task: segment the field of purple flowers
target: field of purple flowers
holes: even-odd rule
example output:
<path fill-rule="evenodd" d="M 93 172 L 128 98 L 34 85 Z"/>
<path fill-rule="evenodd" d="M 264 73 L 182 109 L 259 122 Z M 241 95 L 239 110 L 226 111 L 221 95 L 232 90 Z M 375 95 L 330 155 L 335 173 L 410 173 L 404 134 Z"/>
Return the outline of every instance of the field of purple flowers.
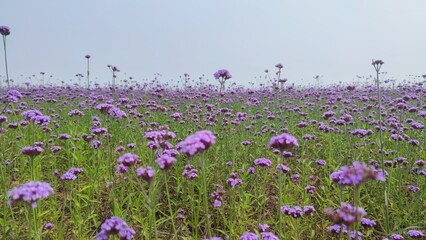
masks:
<path fill-rule="evenodd" d="M 371 85 L 357 86 L 340 85 L 323 88 L 263 87 L 250 89 L 234 87 L 226 90 L 221 81 L 220 91 L 214 86 L 202 84 L 178 88 L 153 81 L 145 84 L 125 83 L 120 86 L 88 88 L 76 86 L 15 88 L 1 91 L 0 128 L 1 170 L 0 232 L 3 239 L 138 239 L 391 239 L 423 238 L 426 224 L 426 167 L 426 131 L 424 127 L 426 116 L 426 90 L 421 83 L 409 83 L 393 86 L 382 84 L 379 91 L 373 79 Z M 225 82 L 230 72 L 221 69 L 216 77 Z"/>

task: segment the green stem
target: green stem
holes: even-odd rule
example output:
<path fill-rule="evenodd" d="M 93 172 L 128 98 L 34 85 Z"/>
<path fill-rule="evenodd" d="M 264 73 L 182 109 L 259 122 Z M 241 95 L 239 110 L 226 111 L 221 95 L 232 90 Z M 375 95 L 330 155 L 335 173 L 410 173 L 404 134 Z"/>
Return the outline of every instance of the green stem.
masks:
<path fill-rule="evenodd" d="M 5 56 L 4 54 L 5 61 L 6 77 L 7 83 L 7 87 L 10 88 L 10 84 L 8 72 L 7 56 L 6 45 L 6 37 L 7 36 L 3 35 L 3 42 L 4 50 Z"/>
<path fill-rule="evenodd" d="M 167 173 L 165 173 L 164 176 L 165 185 L 166 189 L 166 193 L 168 205 L 170 215 L 172 223 L 173 234 L 174 234 L 175 239 L 177 239 L 177 232 L 175 224 L 174 215 L 171 204 L 170 195 L 169 191 L 168 182 Z"/>
<path fill-rule="evenodd" d="M 207 181 L 205 161 L 204 153 L 202 153 L 201 162 L 202 177 L 203 185 L 204 204 L 204 216 L 206 217 L 208 238 L 211 238 L 211 232 L 210 219 L 208 209 L 208 201 L 207 194 L 208 196 L 207 187 Z"/>

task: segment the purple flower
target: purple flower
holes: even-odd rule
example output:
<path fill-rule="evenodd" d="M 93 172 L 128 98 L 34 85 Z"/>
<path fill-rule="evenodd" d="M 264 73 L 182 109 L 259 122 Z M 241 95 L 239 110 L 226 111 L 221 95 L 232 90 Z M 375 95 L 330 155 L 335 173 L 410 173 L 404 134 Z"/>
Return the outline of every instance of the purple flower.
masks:
<path fill-rule="evenodd" d="M 356 221 L 360 221 L 360 220 L 366 213 L 363 208 L 359 207 L 352 206 L 351 204 L 345 203 L 341 203 L 341 207 L 335 211 L 329 208 L 326 209 L 326 212 L 331 220 L 333 222 L 337 224 L 342 223 L 346 225 L 347 226 L 352 226 Z"/>
<path fill-rule="evenodd" d="M 0 34 L 4 36 L 8 36 L 10 33 L 10 28 L 6 26 L 0 26 Z"/>
<path fill-rule="evenodd" d="M 178 146 L 181 152 L 191 157 L 206 150 L 215 143 L 215 137 L 210 130 L 203 130 L 203 131 L 199 131 L 194 134 L 187 137 L 184 141 L 179 143 Z"/>
<path fill-rule="evenodd" d="M 312 213 L 316 211 L 314 207 L 312 206 L 304 206 L 304 214 L 308 215 L 308 216 L 312 214 Z"/>
<path fill-rule="evenodd" d="M 245 232 L 240 236 L 239 240 L 258 240 L 258 236 L 255 233 L 251 232 Z"/>
<path fill-rule="evenodd" d="M 420 239 L 426 236 L 422 231 L 418 230 L 409 230 L 407 233 L 407 235 L 413 238 L 417 238 Z"/>
<path fill-rule="evenodd" d="M 94 140 L 91 145 L 93 145 L 91 146 L 95 149 L 98 149 L 102 143 L 102 142 L 98 140 Z"/>
<path fill-rule="evenodd" d="M 19 91 L 12 89 L 11 89 L 7 92 L 7 96 L 6 96 L 8 101 L 11 102 L 19 102 L 17 101 L 23 97 L 21 93 Z"/>
<path fill-rule="evenodd" d="M 72 181 L 77 179 L 77 176 L 75 174 L 68 172 L 67 172 L 61 176 L 61 180 L 72 180 Z"/>
<path fill-rule="evenodd" d="M 232 78 L 232 76 L 229 72 L 229 71 L 225 69 L 220 69 L 222 70 L 219 70 L 215 73 L 214 74 L 215 79 L 220 79 L 220 78 L 224 79 L 228 79 Z"/>
<path fill-rule="evenodd" d="M 228 179 L 227 180 L 227 184 L 232 188 L 234 188 L 239 185 L 242 185 L 243 183 L 242 179 L 238 178 L 236 173 L 231 173 L 231 177 Z"/>
<path fill-rule="evenodd" d="M 326 161 L 322 159 L 319 159 L 315 161 L 318 165 L 323 166 L 326 164 Z"/>
<path fill-rule="evenodd" d="M 402 235 L 398 234 L 392 234 L 390 237 L 391 240 L 403 240 L 404 238 Z"/>
<path fill-rule="evenodd" d="M 307 186 L 305 189 L 307 192 L 311 194 L 315 192 L 314 191 L 316 187 L 314 186 Z"/>
<path fill-rule="evenodd" d="M 119 157 L 118 162 L 123 165 L 128 167 L 132 166 L 141 162 L 138 155 L 130 153 L 127 153 Z"/>
<path fill-rule="evenodd" d="M 362 218 L 361 221 L 361 225 L 365 227 L 372 227 L 376 226 L 376 222 L 373 220 L 366 218 Z"/>
<path fill-rule="evenodd" d="M 54 224 L 49 222 L 50 223 L 46 223 L 43 228 L 43 230 L 50 230 L 54 228 Z"/>
<path fill-rule="evenodd" d="M 300 206 L 296 206 L 292 208 L 290 206 L 286 205 L 281 207 L 281 212 L 286 215 L 292 216 L 294 218 L 298 218 L 302 216 L 303 216 L 304 212 Z"/>
<path fill-rule="evenodd" d="M 264 232 L 269 229 L 269 225 L 267 224 L 259 224 L 258 227 L 259 231 Z"/>
<path fill-rule="evenodd" d="M 285 133 L 281 134 L 282 135 L 272 137 L 269 143 L 269 146 L 273 148 L 280 149 L 281 151 L 293 148 L 299 146 L 296 138 L 293 136 L 289 134 Z"/>
<path fill-rule="evenodd" d="M 167 170 L 171 168 L 176 161 L 176 158 L 173 157 L 166 154 L 163 154 L 155 161 L 158 165 L 161 170 Z"/>
<path fill-rule="evenodd" d="M 99 240 L 108 240 L 110 236 L 111 235 L 115 235 L 115 234 L 119 235 L 120 239 L 124 240 L 128 240 L 132 239 L 135 232 L 132 228 L 129 227 L 125 221 L 118 217 L 115 216 L 108 219 L 102 224 L 100 228 L 100 232 L 96 235 L 96 239 Z"/>
<path fill-rule="evenodd" d="M 282 173 L 286 173 L 290 171 L 290 168 L 283 164 L 278 164 L 276 168 L 281 170 Z"/>
<path fill-rule="evenodd" d="M 408 187 L 409 191 L 413 192 L 414 193 L 415 193 L 421 190 L 420 189 L 420 188 L 416 186 L 412 185 L 414 186 L 410 186 Z"/>
<path fill-rule="evenodd" d="M 254 159 L 254 164 L 258 166 L 267 167 L 268 167 L 272 164 L 271 160 L 264 158 L 260 158 L 255 160 Z"/>
<path fill-rule="evenodd" d="M 248 173 L 253 174 L 255 173 L 255 168 L 253 167 L 249 167 L 247 171 Z"/>
<path fill-rule="evenodd" d="M 49 183 L 32 181 L 24 184 L 20 186 L 8 191 L 8 196 L 12 199 L 9 199 L 7 203 L 10 205 L 20 201 L 25 201 L 31 203 L 32 208 L 36 208 L 37 207 L 37 203 L 35 202 L 41 199 L 46 198 L 50 195 L 54 193 L 54 191 L 52 187 L 51 187 Z"/>
<path fill-rule="evenodd" d="M 339 185 L 350 186 L 355 186 L 360 184 L 370 179 L 382 181 L 385 181 L 385 176 L 381 170 L 376 171 L 376 170 L 373 166 L 369 167 L 364 163 L 357 162 L 353 162 L 352 166 L 344 166 L 339 170 L 331 174 L 330 177 L 333 181 L 338 183 Z"/>
<path fill-rule="evenodd" d="M 21 153 L 24 155 L 32 156 L 36 156 L 40 154 L 44 151 L 43 148 L 39 147 L 35 147 L 28 146 L 21 148 Z"/>
<path fill-rule="evenodd" d="M 276 235 L 271 232 L 263 232 L 261 233 L 262 239 L 263 240 L 279 240 L 279 239 Z"/>
<path fill-rule="evenodd" d="M 151 166 L 147 166 L 146 168 L 142 168 L 142 167 L 137 169 L 137 175 L 149 183 L 152 181 L 155 175 L 155 171 L 154 170 Z"/>

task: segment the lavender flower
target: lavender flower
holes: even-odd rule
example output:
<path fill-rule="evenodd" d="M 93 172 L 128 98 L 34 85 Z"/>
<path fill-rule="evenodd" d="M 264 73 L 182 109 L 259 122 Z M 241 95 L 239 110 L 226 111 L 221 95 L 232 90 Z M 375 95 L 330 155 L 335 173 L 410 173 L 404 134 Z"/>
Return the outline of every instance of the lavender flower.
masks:
<path fill-rule="evenodd" d="M 10 205 L 20 201 L 25 201 L 31 203 L 32 208 L 36 208 L 37 207 L 37 203 L 36 202 L 40 199 L 46 198 L 50 195 L 54 193 L 54 191 L 52 187 L 51 187 L 49 183 L 32 181 L 24 184 L 20 186 L 8 191 L 8 196 L 12 199 L 9 199 L 7 203 Z"/>
<path fill-rule="evenodd" d="M 329 208 L 326 209 L 326 212 L 331 220 L 333 222 L 338 224 L 341 223 L 345 224 L 347 226 L 352 226 L 356 221 L 360 221 L 360 220 L 366 213 L 363 208 L 359 207 L 352 206 L 351 204 L 345 203 L 341 203 L 341 207 L 335 211 Z"/>
<path fill-rule="evenodd" d="M 142 167 L 137 169 L 137 175 L 149 183 L 152 181 L 155 175 L 155 171 L 154 170 L 151 166 L 147 166 L 146 168 L 142 168 Z"/>
<path fill-rule="evenodd" d="M 262 239 L 263 240 L 279 240 L 279 239 L 276 235 L 271 232 L 263 232 L 261 233 Z"/>
<path fill-rule="evenodd" d="M 0 26 L 0 34 L 4 36 L 6 36 L 10 35 L 10 28 L 6 26 Z"/>
<path fill-rule="evenodd" d="M 43 148 L 39 147 L 35 147 L 28 146 L 21 148 L 21 153 L 24 155 L 32 156 L 36 156 L 40 154 L 44 151 Z"/>
<path fill-rule="evenodd" d="M 240 236 L 239 240 L 258 240 L 258 238 L 257 234 L 256 234 L 252 232 L 245 232 Z"/>
<path fill-rule="evenodd" d="M 385 181 L 385 176 L 381 170 L 377 171 L 374 167 L 369 167 L 364 163 L 357 162 L 353 162 L 352 166 L 344 166 L 338 171 L 334 172 L 329 176 L 332 180 L 340 185 L 349 186 L 355 186 L 360 184 L 370 179 L 382 181 Z"/>
<path fill-rule="evenodd" d="M 407 233 L 407 235 L 413 238 L 417 238 L 420 239 L 426 237 L 426 236 L 422 231 L 418 230 L 409 230 Z"/>
<path fill-rule="evenodd" d="M 361 221 L 361 225 L 365 227 L 372 227 L 376 226 L 376 222 L 373 220 L 366 218 L 362 218 Z"/>
<path fill-rule="evenodd" d="M 135 232 L 132 228 L 129 227 L 125 221 L 118 217 L 115 216 L 108 219 L 102 224 L 100 228 L 100 232 L 96 235 L 96 239 L 99 240 L 108 240 L 110 237 L 110 235 L 119 235 L 120 239 L 123 240 L 128 240 L 132 239 Z"/>
<path fill-rule="evenodd" d="M 264 158 L 260 158 L 255 160 L 254 159 L 254 164 L 258 166 L 267 167 L 268 167 L 272 164 L 271 160 Z"/>
<path fill-rule="evenodd" d="M 155 162 L 157 163 L 161 170 L 169 170 L 173 165 L 176 161 L 176 158 L 173 157 L 166 154 L 162 154 Z"/>
<path fill-rule="evenodd" d="M 299 146 L 296 138 L 290 134 L 284 133 L 278 136 L 272 137 L 269 143 L 269 146 L 273 148 L 279 149 L 282 151 L 286 150 Z"/>
<path fill-rule="evenodd" d="M 191 157 L 206 150 L 215 143 L 215 137 L 210 130 L 203 130 L 203 131 L 199 131 L 192 135 L 188 137 L 182 142 L 178 144 L 178 147 L 182 153 L 186 154 L 186 155 Z"/>
<path fill-rule="evenodd" d="M 128 167 L 132 166 L 141 162 L 138 155 L 130 153 L 127 153 L 119 157 L 118 162 L 123 165 Z"/>

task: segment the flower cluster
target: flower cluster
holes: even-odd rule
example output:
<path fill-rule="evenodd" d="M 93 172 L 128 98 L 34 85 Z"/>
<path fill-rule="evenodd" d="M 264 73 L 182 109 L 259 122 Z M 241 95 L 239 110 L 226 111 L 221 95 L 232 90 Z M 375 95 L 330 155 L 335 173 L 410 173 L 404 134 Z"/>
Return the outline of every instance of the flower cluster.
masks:
<path fill-rule="evenodd" d="M 370 179 L 382 181 L 385 181 L 385 175 L 382 170 L 376 170 L 373 166 L 369 167 L 364 163 L 356 162 L 356 161 L 350 166 L 344 166 L 339 170 L 331 174 L 330 177 L 332 180 L 340 185 L 347 186 L 355 186 L 365 182 Z"/>
<path fill-rule="evenodd" d="M 199 131 L 194 134 L 189 136 L 183 141 L 178 144 L 178 149 L 183 153 L 191 157 L 206 150 L 215 143 L 215 137 L 210 130 L 203 130 L 203 131 Z"/>
<path fill-rule="evenodd" d="M 269 145 L 270 147 L 278 149 L 282 151 L 285 150 L 291 149 L 291 148 L 299 146 L 298 143 L 297 139 L 293 136 L 289 134 L 285 133 L 281 134 L 282 135 L 272 137 L 269 143 Z"/>
<path fill-rule="evenodd" d="M 281 207 L 281 212 L 286 215 L 292 216 L 294 218 L 298 218 L 304 216 L 302 215 L 307 215 L 307 216 L 311 215 L 316 211 L 314 207 L 312 206 L 304 206 L 303 209 L 299 206 L 294 206 L 293 208 L 287 205 Z"/>
<path fill-rule="evenodd" d="M 112 217 L 108 219 L 101 225 L 99 233 L 96 235 L 96 239 L 99 240 L 108 240 L 110 237 L 110 235 L 117 235 L 119 236 L 121 240 L 128 240 L 132 239 L 135 232 L 132 228 L 128 226 L 126 222 L 120 218 L 115 216 Z"/>
<path fill-rule="evenodd" d="M 40 199 L 46 198 L 50 195 L 54 193 L 54 191 L 52 187 L 51 187 L 49 183 L 32 181 L 24 184 L 20 186 L 8 191 L 8 195 L 11 199 L 8 200 L 8 204 L 10 205 L 20 201 L 23 201 L 31 203 L 32 208 L 36 208 L 37 207 L 37 203 L 36 202 Z"/>

